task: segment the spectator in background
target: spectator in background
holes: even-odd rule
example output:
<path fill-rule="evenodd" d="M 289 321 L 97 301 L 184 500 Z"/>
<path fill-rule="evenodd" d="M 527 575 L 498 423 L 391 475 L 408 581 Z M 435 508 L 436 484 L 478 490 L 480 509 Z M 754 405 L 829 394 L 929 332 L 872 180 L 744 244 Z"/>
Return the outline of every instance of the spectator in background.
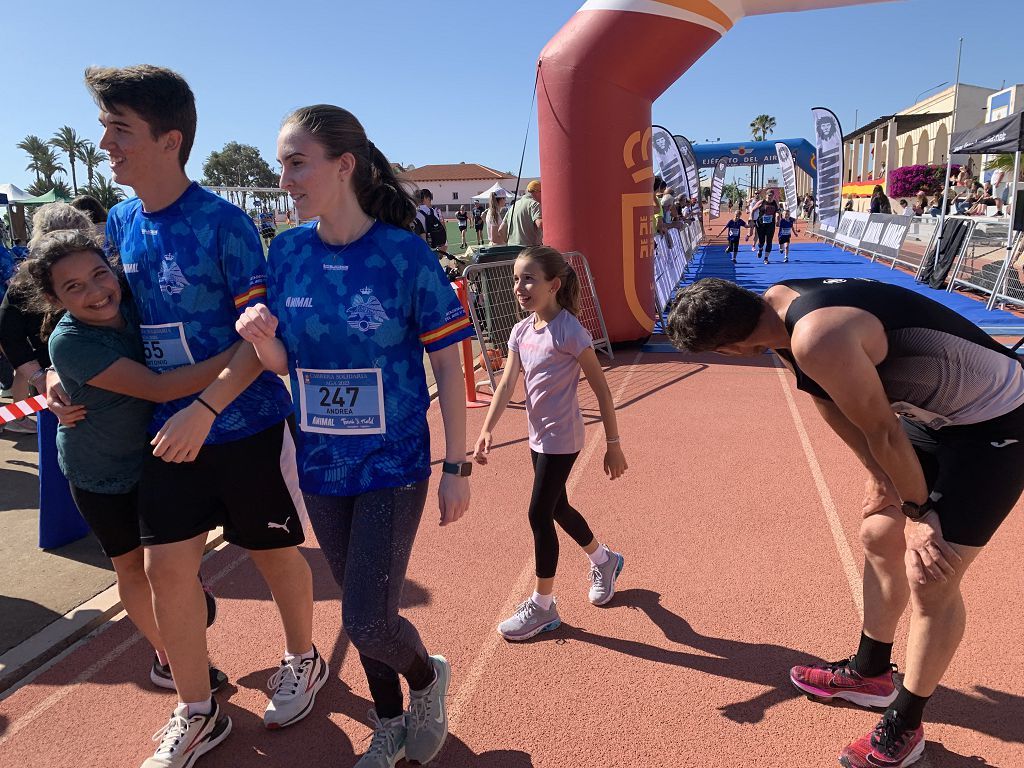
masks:
<path fill-rule="evenodd" d="M 507 239 L 501 228 L 503 218 L 506 198 L 493 191 L 490 195 L 488 208 L 484 217 L 484 221 L 486 228 L 488 239 L 491 245 L 503 245 L 507 243 Z"/>
<path fill-rule="evenodd" d="M 486 210 L 480 202 L 477 201 L 473 203 L 472 212 L 473 222 L 476 235 L 476 245 L 480 246 L 484 243 L 483 235 L 485 224 L 485 216 Z"/>
<path fill-rule="evenodd" d="M 541 184 L 539 180 L 529 182 L 526 192 L 520 200 L 514 201 L 504 217 L 501 227 L 507 236 L 507 241 L 509 245 L 534 246 L 543 244 L 543 229 L 541 213 Z"/>
<path fill-rule="evenodd" d="M 938 217 L 941 215 L 943 199 L 943 194 L 935 194 L 931 196 L 929 209 L 928 210 L 928 214 L 933 217 Z"/>
<path fill-rule="evenodd" d="M 854 199 L 852 194 L 849 194 L 843 209 L 844 212 L 852 212 L 854 205 Z"/>
<path fill-rule="evenodd" d="M 13 285 L 0 302 L 0 348 L 16 373 L 10 389 L 14 402 L 28 398 L 32 387 L 41 393 L 45 388 L 44 373 L 51 363 L 46 343 L 41 339 L 43 315 L 29 307 L 30 296 Z M 33 243 L 47 232 L 58 230 L 77 230 L 90 235 L 94 230 L 94 224 L 86 214 L 65 203 L 50 203 L 40 207 L 32 217 Z M 7 432 L 33 435 L 37 431 L 34 416 L 28 416 L 6 425 Z"/>
<path fill-rule="evenodd" d="M 994 214 L 996 216 L 1003 216 L 1003 207 L 1002 200 L 993 195 L 992 183 L 985 183 L 983 187 L 976 191 L 975 203 L 969 211 L 969 215 L 987 216 L 989 206 L 995 206 L 997 210 Z"/>
<path fill-rule="evenodd" d="M 433 197 L 430 189 L 424 188 L 419 191 L 418 197 L 420 204 L 417 208 L 413 224 L 413 231 L 418 235 L 433 249 L 447 256 L 447 234 L 443 213 L 432 205 Z"/>
<path fill-rule="evenodd" d="M 888 214 L 892 213 L 890 202 L 885 194 L 881 185 L 875 185 L 872 194 L 870 202 L 870 213 Z"/>
<path fill-rule="evenodd" d="M 919 190 L 915 197 L 912 207 L 913 215 L 919 217 L 924 215 L 927 213 L 929 206 L 928 197 L 924 190 Z"/>
<path fill-rule="evenodd" d="M 899 215 L 906 216 L 913 216 L 914 214 L 913 209 L 909 205 L 906 199 L 900 199 L 898 202 L 900 209 Z"/>
<path fill-rule="evenodd" d="M 105 243 L 105 229 L 107 218 L 107 209 L 94 197 L 82 194 L 71 200 L 70 205 L 74 208 L 86 214 L 92 222 L 94 228 L 93 237 L 102 247 Z"/>
<path fill-rule="evenodd" d="M 809 193 L 804 197 L 803 209 L 806 220 L 807 219 L 813 223 L 814 219 L 814 213 L 816 205 L 814 195 Z"/>

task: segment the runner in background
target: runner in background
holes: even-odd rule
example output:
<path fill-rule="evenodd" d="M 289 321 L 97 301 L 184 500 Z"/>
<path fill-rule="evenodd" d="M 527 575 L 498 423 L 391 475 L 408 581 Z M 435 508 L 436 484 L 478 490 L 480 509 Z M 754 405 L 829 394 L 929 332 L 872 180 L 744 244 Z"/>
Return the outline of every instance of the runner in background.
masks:
<path fill-rule="evenodd" d="M 789 207 L 784 207 L 778 221 L 778 236 L 779 250 L 784 255 L 783 262 L 787 264 L 789 260 L 790 242 L 792 234 L 800 235 L 796 227 L 796 221 L 791 215 Z"/>
<path fill-rule="evenodd" d="M 468 245 L 466 236 L 468 225 L 468 215 L 465 206 L 461 206 L 456 214 L 457 223 L 461 240 L 461 246 L 465 249 Z"/>
<path fill-rule="evenodd" d="M 145 768 L 185 768 L 228 736 L 232 724 L 211 695 L 205 634 L 206 603 L 196 577 L 209 531 L 222 524 L 226 540 L 245 548 L 271 590 L 284 628 L 285 656 L 269 683 L 272 695 L 263 717 L 266 728 L 279 728 L 299 721 L 310 712 L 317 692 L 328 677 L 327 667 L 312 644 L 312 581 L 310 568 L 296 546 L 304 540 L 291 428 L 285 421 L 291 410 L 290 396 L 278 377 L 262 370 L 251 347 L 243 344 L 210 390 L 157 407 L 150 428 L 155 449 L 143 467 L 139 496 L 142 535 L 157 624 L 172 667 L 179 699 Z M 99 146 L 109 154 L 115 182 L 132 187 L 138 196 L 115 205 L 107 220 L 107 247 L 121 262 L 139 312 L 147 365 L 157 373 L 208 360 L 238 341 L 234 328 L 237 313 L 266 296 L 265 260 L 258 232 L 245 212 L 189 180 L 184 171 L 196 131 L 195 97 L 183 77 L 165 68 L 141 65 L 123 68 L 88 68 L 85 81 L 99 108 L 104 132 Z M 47 386 L 50 407 L 59 410 L 69 399 L 53 376 Z"/>
<path fill-rule="evenodd" d="M 761 200 L 754 214 L 754 218 L 757 235 L 757 247 L 758 259 L 763 258 L 764 264 L 768 264 L 773 243 L 775 237 L 776 223 L 780 208 L 775 199 L 775 190 L 768 190 L 763 200 Z"/>
<path fill-rule="evenodd" d="M 737 261 L 740 235 L 743 229 L 747 226 L 747 222 L 742 219 L 742 214 L 741 210 L 737 210 L 733 219 L 730 219 L 722 228 L 718 234 L 719 238 L 728 229 L 728 237 L 727 254 L 731 254 L 731 260 L 734 265 Z"/>
<path fill-rule="evenodd" d="M 267 248 L 276 234 L 276 218 L 274 210 L 268 202 L 263 204 L 258 215 L 258 222 L 260 234 Z"/>
<path fill-rule="evenodd" d="M 529 507 L 529 518 L 534 538 L 536 585 L 533 595 L 518 606 L 512 616 L 500 624 L 497 631 L 509 641 L 521 641 L 560 626 L 553 590 L 559 552 L 555 522 L 585 551 L 591 563 L 589 602 L 601 606 L 611 600 L 625 559 L 598 541 L 583 516 L 569 504 L 565 483 L 584 444 L 584 425 L 576 395 L 581 367 L 598 400 L 606 434 L 605 472 L 614 481 L 628 469 L 621 447 L 613 399 L 588 334 L 577 318 L 581 289 L 577 275 L 558 251 L 545 245 L 525 248 L 514 264 L 514 290 L 520 307 L 530 314 L 513 328 L 509 341 L 509 360 L 491 403 L 473 455 L 478 464 L 487 464 L 494 430 L 509 401 L 521 370 L 524 374 L 530 450 L 534 469 L 534 485 Z"/>
<path fill-rule="evenodd" d="M 402 758 L 426 764 L 439 752 L 448 734 L 446 700 L 451 667 L 442 655 L 429 656 L 415 627 L 399 613 L 400 598 L 413 545 L 426 500 L 430 471 L 429 398 L 423 362 L 425 351 L 437 381 L 446 448 L 438 494 L 441 526 L 457 521 L 469 507 L 471 463 L 466 462 L 465 405 L 458 343 L 474 334 L 472 326 L 431 249 L 408 229 L 416 210 L 385 156 L 369 141 L 354 115 L 333 105 L 301 108 L 286 119 L 278 138 L 278 158 L 282 166 L 281 187 L 294 197 L 300 216 L 320 220 L 279 234 L 269 253 L 268 303 L 248 308 L 237 323 L 241 336 L 254 344 L 260 359 L 272 372 L 289 375 L 296 405 L 300 483 L 319 545 L 341 589 L 343 628 L 360 655 L 374 705 L 369 716 L 375 730 L 368 750 L 356 764 L 361 768 L 390 768 Z M 400 675 L 409 683 L 409 709 L 404 711 Z"/>
<path fill-rule="evenodd" d="M 757 218 L 758 210 L 764 199 L 764 192 L 752 192 L 748 206 L 748 215 L 747 219 L 748 227 L 748 231 L 744 241 L 750 240 L 752 236 L 756 234 L 757 230 Z M 751 246 L 751 253 L 757 253 L 757 239 Z"/>
<path fill-rule="evenodd" d="M 476 238 L 476 244 L 479 246 L 483 244 L 484 221 L 486 209 L 480 202 L 475 202 L 472 209 L 473 221 Z"/>

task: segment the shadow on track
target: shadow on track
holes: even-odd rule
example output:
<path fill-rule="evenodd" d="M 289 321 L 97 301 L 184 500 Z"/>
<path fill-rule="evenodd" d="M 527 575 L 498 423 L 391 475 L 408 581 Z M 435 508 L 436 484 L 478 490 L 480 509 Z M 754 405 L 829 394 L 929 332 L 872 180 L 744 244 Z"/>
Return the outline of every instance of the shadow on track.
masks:
<path fill-rule="evenodd" d="M 736 702 L 720 708 L 722 715 L 737 723 L 759 723 L 769 708 L 801 695 L 790 683 L 788 673 L 792 666 L 822 660 L 808 652 L 783 646 L 701 635 L 683 618 L 662 606 L 660 593 L 644 589 L 628 589 L 617 593 L 608 610 L 622 608 L 642 611 L 663 633 L 668 642 L 713 655 L 707 656 L 636 641 L 605 637 L 564 623 L 560 629 L 537 639 L 544 640 L 585 642 L 656 663 L 685 667 L 717 676 L 765 686 L 767 690 L 752 699 Z M 925 722 L 940 722 L 976 731 L 1008 742 L 1024 743 L 1024 697 L 981 687 L 976 688 L 977 696 L 940 685 L 926 711 Z M 970 767 L 987 763 L 967 762 L 939 762 L 934 765 Z M 953 756 L 962 761 L 970 759 Z"/>

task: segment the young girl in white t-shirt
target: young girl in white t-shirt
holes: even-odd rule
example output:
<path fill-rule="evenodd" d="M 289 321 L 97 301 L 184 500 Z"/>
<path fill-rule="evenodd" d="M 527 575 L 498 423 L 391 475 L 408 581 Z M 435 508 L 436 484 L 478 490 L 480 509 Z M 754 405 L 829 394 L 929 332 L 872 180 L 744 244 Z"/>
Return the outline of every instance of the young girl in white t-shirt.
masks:
<path fill-rule="evenodd" d="M 590 602 L 602 606 L 612 598 L 625 559 L 597 540 L 583 516 L 568 503 L 566 484 L 574 463 L 584 445 L 584 426 L 577 395 L 580 371 L 585 374 L 598 399 L 606 436 L 605 472 L 613 481 L 626 471 L 627 464 L 621 448 L 612 396 L 592 345 L 592 339 L 577 318 L 581 287 L 576 274 L 559 251 L 546 246 L 525 248 L 514 264 L 514 291 L 521 308 L 532 313 L 514 327 L 509 340 L 509 359 L 495 393 L 475 448 L 474 459 L 481 464 L 487 464 L 493 432 L 511 396 L 521 370 L 524 375 L 530 446 L 535 475 L 529 510 L 536 564 L 536 589 L 497 630 L 509 641 L 522 641 L 561 625 L 552 591 L 559 553 L 555 522 L 583 548 L 591 562 Z"/>

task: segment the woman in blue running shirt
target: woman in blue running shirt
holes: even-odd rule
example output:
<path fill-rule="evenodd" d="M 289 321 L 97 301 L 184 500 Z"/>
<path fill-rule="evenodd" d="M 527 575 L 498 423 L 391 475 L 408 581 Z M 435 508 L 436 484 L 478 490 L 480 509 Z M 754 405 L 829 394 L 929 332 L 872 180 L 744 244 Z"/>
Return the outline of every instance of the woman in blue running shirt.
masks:
<path fill-rule="evenodd" d="M 373 701 L 374 738 L 358 766 L 392 766 L 402 757 L 425 764 L 438 753 L 447 735 L 446 695 L 450 671 L 443 656 L 429 656 L 414 626 L 397 612 L 416 530 L 425 504 L 430 470 L 430 442 L 426 417 L 429 401 L 422 359 L 426 350 L 437 381 L 447 444 L 439 492 L 441 525 L 458 520 L 468 506 L 470 464 L 466 463 L 465 411 L 457 342 L 472 336 L 472 326 L 428 244 L 408 230 L 416 208 L 382 153 L 374 147 L 355 116 L 336 106 L 318 105 L 297 110 L 285 121 L 278 138 L 278 159 L 282 166 L 280 186 L 291 195 L 300 218 L 319 220 L 278 234 L 269 251 L 267 304 L 248 308 L 236 324 L 240 336 L 254 344 L 263 365 L 290 378 L 298 427 L 297 462 L 308 514 L 323 552 L 342 591 L 343 625 L 363 664 Z M 400 675 L 410 688 L 410 708 L 404 712 Z"/>

